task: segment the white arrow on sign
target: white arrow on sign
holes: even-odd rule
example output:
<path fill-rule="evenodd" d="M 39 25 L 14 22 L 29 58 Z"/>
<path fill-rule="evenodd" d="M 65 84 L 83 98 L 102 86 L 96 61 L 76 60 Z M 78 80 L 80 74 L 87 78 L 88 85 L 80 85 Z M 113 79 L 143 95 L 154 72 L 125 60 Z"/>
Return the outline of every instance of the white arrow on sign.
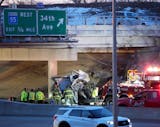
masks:
<path fill-rule="evenodd" d="M 57 26 L 58 27 L 62 24 L 64 23 L 64 18 L 60 18 L 58 23 Z"/>

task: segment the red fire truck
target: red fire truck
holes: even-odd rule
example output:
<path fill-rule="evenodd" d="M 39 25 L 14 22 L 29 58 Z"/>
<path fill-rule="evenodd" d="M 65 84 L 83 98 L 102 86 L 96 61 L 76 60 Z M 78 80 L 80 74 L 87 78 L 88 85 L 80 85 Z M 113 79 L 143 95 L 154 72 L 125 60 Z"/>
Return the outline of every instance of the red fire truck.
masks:
<path fill-rule="evenodd" d="M 128 70 L 127 75 L 127 81 L 123 82 L 119 84 L 120 89 L 119 98 L 126 97 L 131 97 L 136 94 L 144 90 L 145 88 L 144 81 L 142 80 L 143 74 L 142 72 L 138 72 L 138 70 Z"/>
<path fill-rule="evenodd" d="M 146 71 L 144 73 L 143 79 L 145 82 L 145 88 L 148 89 L 152 88 L 153 89 L 160 89 L 160 67 L 154 66 L 150 66 L 145 69 Z"/>
<path fill-rule="evenodd" d="M 128 70 L 127 73 L 127 80 L 118 84 L 118 91 L 117 95 L 119 98 L 123 98 L 125 97 L 129 98 L 132 97 L 137 94 L 145 90 L 151 89 L 155 89 L 159 88 L 160 90 L 160 68 L 156 67 L 146 67 L 148 68 L 144 69 L 146 71 L 140 72 L 137 70 Z M 106 105 L 107 104 L 112 102 L 112 83 L 108 82 L 110 83 L 106 83 L 103 87 L 102 97 Z"/>
<path fill-rule="evenodd" d="M 137 93 L 135 92 L 132 93 L 133 96 L 131 96 L 128 98 L 120 98 L 118 101 L 118 105 L 121 106 L 137 106 L 154 107 L 160 107 L 160 93 L 159 95 L 160 91 L 160 69 L 159 67 L 151 66 L 149 67 L 147 67 L 144 72 L 142 76 L 142 80 L 144 81 L 144 89 L 140 92 Z M 126 93 L 132 92 L 130 91 L 133 91 L 128 89 L 128 91 L 126 90 L 127 91 Z M 121 91 L 122 93 L 124 92 L 122 91 Z M 123 86 L 122 88 L 124 88 Z M 135 90 L 135 87 L 134 88 Z"/>

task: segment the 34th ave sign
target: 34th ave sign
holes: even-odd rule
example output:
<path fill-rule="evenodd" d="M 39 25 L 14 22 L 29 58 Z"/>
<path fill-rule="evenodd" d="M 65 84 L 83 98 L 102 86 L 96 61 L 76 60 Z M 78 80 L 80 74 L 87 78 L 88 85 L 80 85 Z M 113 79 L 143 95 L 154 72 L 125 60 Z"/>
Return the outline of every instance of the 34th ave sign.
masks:
<path fill-rule="evenodd" d="M 5 9 L 4 12 L 4 35 L 9 36 L 37 36 L 35 35 L 44 36 L 65 36 L 66 34 L 66 12 L 62 10 L 43 10 L 25 9 Z"/>
<path fill-rule="evenodd" d="M 56 10 L 52 11 L 54 10 L 39 10 L 38 13 L 38 34 L 43 36 L 48 35 L 46 36 L 51 35 L 55 35 L 59 36 L 67 34 L 66 33 L 66 16 L 65 11 Z"/>

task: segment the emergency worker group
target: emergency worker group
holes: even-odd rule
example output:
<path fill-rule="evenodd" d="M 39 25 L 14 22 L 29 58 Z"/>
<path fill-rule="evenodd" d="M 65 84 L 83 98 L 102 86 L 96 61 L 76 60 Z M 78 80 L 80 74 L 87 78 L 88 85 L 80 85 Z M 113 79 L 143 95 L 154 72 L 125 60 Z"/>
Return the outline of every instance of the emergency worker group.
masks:
<path fill-rule="evenodd" d="M 72 89 L 69 87 L 67 88 L 62 92 L 59 87 L 57 83 L 55 83 L 54 86 L 52 93 L 53 104 L 54 103 L 55 104 L 62 105 L 60 104 L 67 105 L 71 105 L 75 104 L 74 94 Z"/>
<path fill-rule="evenodd" d="M 89 104 L 89 100 L 92 99 L 95 103 L 98 99 L 98 87 L 96 87 L 96 83 L 92 80 L 89 80 L 93 82 L 87 82 L 87 80 L 85 80 L 78 75 L 73 75 L 73 78 L 71 78 L 71 84 L 67 86 L 64 90 L 61 90 L 59 86 L 61 84 L 58 84 L 55 80 L 54 82 L 52 92 L 52 96 L 53 102 L 54 104 L 63 105 L 73 105 L 86 104 L 86 100 Z"/>
<path fill-rule="evenodd" d="M 60 84 L 56 81 L 54 81 L 52 91 L 51 89 L 52 97 L 47 100 L 44 93 L 41 88 L 35 89 L 30 89 L 25 88 L 21 91 L 21 95 L 20 98 L 21 102 L 38 103 L 45 103 L 46 100 L 49 101 L 48 103 L 50 103 L 58 105 L 75 105 L 84 104 L 88 104 L 91 99 L 92 99 L 95 104 L 98 99 L 98 94 L 99 90 L 98 87 L 96 87 L 97 82 L 93 76 L 95 75 L 92 72 L 90 76 L 90 77 L 85 73 L 81 71 L 80 70 L 81 75 L 74 74 L 74 75 L 70 77 L 71 84 L 67 85 L 65 89 L 60 89 Z"/>
<path fill-rule="evenodd" d="M 34 90 L 35 89 L 30 89 L 30 90 L 26 88 L 24 88 L 21 92 L 20 96 L 20 100 L 21 102 L 36 103 L 42 103 L 40 104 L 45 103 L 45 98 L 46 100 L 44 92 L 39 88 Z"/>

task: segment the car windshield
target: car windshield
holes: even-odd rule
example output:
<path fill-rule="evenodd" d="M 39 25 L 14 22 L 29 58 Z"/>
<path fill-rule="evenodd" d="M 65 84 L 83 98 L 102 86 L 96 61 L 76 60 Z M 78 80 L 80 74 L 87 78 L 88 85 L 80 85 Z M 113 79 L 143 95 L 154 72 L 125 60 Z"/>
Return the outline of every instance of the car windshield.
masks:
<path fill-rule="evenodd" d="M 92 110 L 90 110 L 91 115 L 92 113 L 92 118 L 99 118 L 112 116 L 112 113 L 108 110 L 104 108 L 100 109 Z"/>

